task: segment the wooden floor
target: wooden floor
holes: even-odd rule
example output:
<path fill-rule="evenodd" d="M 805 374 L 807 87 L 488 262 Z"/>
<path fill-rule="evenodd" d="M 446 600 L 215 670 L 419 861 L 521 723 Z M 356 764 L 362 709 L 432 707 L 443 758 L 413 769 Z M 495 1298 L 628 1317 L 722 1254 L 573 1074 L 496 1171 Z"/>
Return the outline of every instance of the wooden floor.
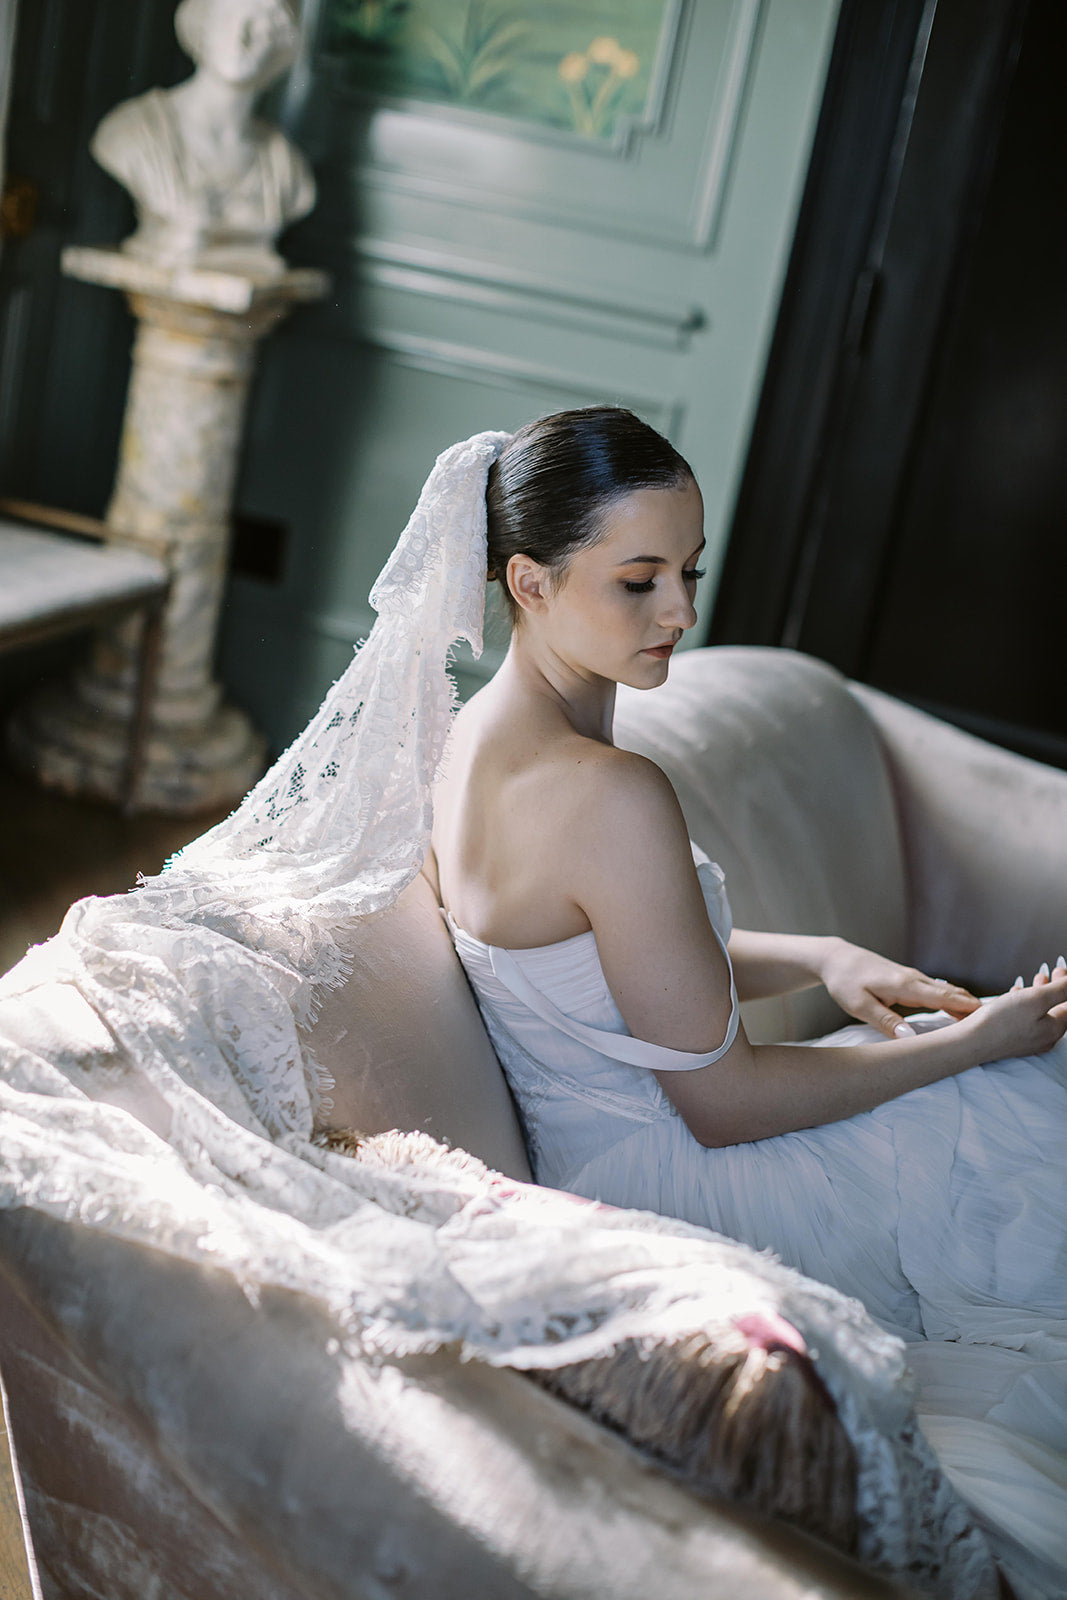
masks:
<path fill-rule="evenodd" d="M 127 890 L 135 884 L 138 873 L 155 874 L 170 855 L 227 813 L 219 811 L 194 818 L 125 817 L 114 807 L 74 800 L 46 792 L 0 765 L 0 973 L 15 964 L 30 946 L 55 934 L 71 902 L 88 895 L 107 895 Z"/>

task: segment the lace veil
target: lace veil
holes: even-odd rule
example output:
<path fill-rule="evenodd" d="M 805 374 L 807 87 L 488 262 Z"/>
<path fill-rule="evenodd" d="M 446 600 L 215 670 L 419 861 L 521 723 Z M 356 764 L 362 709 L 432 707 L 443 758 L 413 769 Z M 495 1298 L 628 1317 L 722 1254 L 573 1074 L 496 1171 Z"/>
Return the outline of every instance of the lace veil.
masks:
<path fill-rule="evenodd" d="M 462 638 L 480 656 L 486 579 L 485 490 L 488 469 L 511 435 L 487 431 L 452 446 L 438 457 L 403 533 L 371 591 L 370 601 L 378 616 L 373 629 L 310 723 L 229 818 L 186 847 L 160 876 L 141 886 L 182 912 L 288 962 L 314 985 L 338 977 L 330 929 L 346 919 L 388 907 L 418 871 L 426 852 L 432 821 L 431 787 L 442 756 L 455 703 L 455 690 L 446 670 L 451 647 Z"/>

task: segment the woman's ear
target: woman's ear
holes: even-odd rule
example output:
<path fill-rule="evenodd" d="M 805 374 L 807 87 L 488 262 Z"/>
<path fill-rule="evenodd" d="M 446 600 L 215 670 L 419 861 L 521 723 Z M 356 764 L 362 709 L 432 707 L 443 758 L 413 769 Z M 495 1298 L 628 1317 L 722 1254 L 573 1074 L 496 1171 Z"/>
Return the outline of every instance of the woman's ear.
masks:
<path fill-rule="evenodd" d="M 516 554 L 509 558 L 506 570 L 506 579 L 509 590 L 521 609 L 531 614 L 541 613 L 545 608 L 551 590 L 550 571 L 525 554 Z"/>

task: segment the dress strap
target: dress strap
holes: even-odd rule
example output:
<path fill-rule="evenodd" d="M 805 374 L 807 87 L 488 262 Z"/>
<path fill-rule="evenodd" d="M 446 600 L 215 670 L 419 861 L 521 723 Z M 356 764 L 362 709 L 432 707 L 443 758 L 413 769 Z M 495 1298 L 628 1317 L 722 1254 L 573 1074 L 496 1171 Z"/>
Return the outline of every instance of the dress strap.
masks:
<path fill-rule="evenodd" d="M 732 1047 L 739 1027 L 739 1005 L 732 968 L 724 941 L 713 926 L 713 931 L 726 959 L 730 977 L 731 1014 L 724 1041 L 716 1050 L 702 1054 L 685 1052 L 643 1041 L 632 1036 L 592 1027 L 569 1017 L 553 1004 L 523 973 L 511 953 L 502 947 L 488 946 L 489 959 L 495 975 L 513 995 L 544 1021 L 566 1035 L 608 1057 L 636 1067 L 658 1071 L 690 1071 L 714 1064 Z"/>

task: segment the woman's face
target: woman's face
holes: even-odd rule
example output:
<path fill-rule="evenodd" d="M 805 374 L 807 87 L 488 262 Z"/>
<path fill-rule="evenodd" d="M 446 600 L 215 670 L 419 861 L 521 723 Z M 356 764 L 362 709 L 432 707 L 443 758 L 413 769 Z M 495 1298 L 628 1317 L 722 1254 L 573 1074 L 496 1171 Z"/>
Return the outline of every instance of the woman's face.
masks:
<path fill-rule="evenodd" d="M 639 688 L 652 688 L 666 680 L 672 648 L 697 619 L 694 601 L 699 556 L 704 544 L 702 499 L 696 483 L 689 478 L 681 487 L 636 490 L 615 501 L 603 516 L 604 535 L 593 545 L 574 554 L 558 587 L 544 586 L 542 603 L 527 609 L 527 619 L 559 661 L 584 677 L 595 676 Z M 515 557 L 539 574 L 545 571 L 524 557 Z M 521 583 L 519 570 L 512 575 Z"/>

